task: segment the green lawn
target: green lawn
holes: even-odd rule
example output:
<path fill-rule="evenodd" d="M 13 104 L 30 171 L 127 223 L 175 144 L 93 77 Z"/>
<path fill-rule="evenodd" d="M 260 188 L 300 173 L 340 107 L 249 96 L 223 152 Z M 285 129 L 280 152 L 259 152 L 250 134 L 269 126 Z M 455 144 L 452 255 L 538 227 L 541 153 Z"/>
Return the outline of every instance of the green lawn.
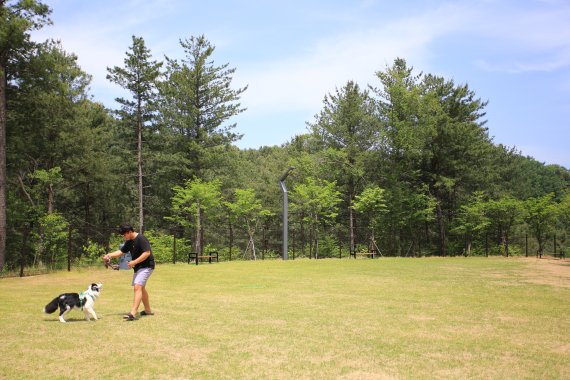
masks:
<path fill-rule="evenodd" d="M 128 311 L 132 302 L 131 271 L 106 271 L 103 267 L 31 277 L 0 279 L 0 379 L 121 378 L 166 379 L 441 379 L 570 379 L 570 260 L 482 258 L 382 258 L 350 260 L 346 259 L 207 263 L 198 266 L 183 264 L 158 266 L 148 285 L 155 315 L 132 322 L 122 322 L 122 314 Z M 104 288 L 95 308 L 101 320 L 87 323 L 80 311 L 70 312 L 68 324 L 59 323 L 57 314 L 42 315 L 43 306 L 59 293 L 84 290 L 90 282 L 103 282 Z"/>

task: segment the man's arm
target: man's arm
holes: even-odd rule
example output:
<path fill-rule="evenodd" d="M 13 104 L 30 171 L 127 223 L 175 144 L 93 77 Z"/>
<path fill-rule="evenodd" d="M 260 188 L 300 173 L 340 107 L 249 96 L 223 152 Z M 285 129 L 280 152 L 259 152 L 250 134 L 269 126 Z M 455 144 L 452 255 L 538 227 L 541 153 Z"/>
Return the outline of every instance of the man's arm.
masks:
<path fill-rule="evenodd" d="M 129 268 L 133 268 L 136 265 L 142 262 L 148 258 L 150 256 L 151 252 L 150 250 L 142 253 L 136 260 L 132 260 L 128 262 L 128 264 Z"/>
<path fill-rule="evenodd" d="M 103 258 L 103 260 L 109 260 L 112 258 L 116 258 L 122 256 L 124 253 L 120 250 L 119 250 L 106 254 Z"/>

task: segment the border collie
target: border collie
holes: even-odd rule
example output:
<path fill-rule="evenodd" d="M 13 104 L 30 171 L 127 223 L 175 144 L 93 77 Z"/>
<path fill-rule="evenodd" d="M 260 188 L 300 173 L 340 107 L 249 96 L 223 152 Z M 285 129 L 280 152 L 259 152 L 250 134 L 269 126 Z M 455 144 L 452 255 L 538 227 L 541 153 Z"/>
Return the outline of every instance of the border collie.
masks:
<path fill-rule="evenodd" d="M 102 287 L 102 283 L 92 283 L 85 292 L 77 293 L 64 293 L 55 298 L 44 307 L 44 313 L 49 314 L 54 313 L 58 307 L 60 308 L 59 320 L 64 323 L 66 322 L 65 318 L 66 314 L 74 308 L 81 309 L 83 310 L 86 320 L 90 322 L 90 316 L 97 320 L 97 316 L 93 308 L 94 302 L 99 295 Z"/>

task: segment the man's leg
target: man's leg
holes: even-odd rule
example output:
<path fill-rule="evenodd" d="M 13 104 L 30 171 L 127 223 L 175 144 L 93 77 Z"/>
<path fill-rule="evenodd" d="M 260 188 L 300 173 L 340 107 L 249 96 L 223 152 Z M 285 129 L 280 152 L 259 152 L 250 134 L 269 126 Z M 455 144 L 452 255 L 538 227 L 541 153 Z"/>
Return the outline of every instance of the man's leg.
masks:
<path fill-rule="evenodd" d="M 152 312 L 149 301 L 149 296 L 147 291 L 146 290 L 146 286 L 143 286 L 142 289 L 142 300 L 144 307 L 145 312 L 148 313 L 152 313 Z"/>
<path fill-rule="evenodd" d="M 133 303 L 131 311 L 131 315 L 136 316 L 137 313 L 142 299 L 143 299 L 143 294 L 144 286 L 139 284 L 135 284 L 133 290 L 134 288 L 134 294 Z"/>
<path fill-rule="evenodd" d="M 153 270 L 149 268 L 142 268 L 137 271 L 133 276 L 132 284 L 134 292 L 133 303 L 132 308 L 130 314 L 132 316 L 131 318 L 135 317 L 142 301 L 144 305 L 146 313 L 150 314 L 151 312 L 148 293 L 145 288 L 147 281 L 151 274 L 152 274 Z"/>

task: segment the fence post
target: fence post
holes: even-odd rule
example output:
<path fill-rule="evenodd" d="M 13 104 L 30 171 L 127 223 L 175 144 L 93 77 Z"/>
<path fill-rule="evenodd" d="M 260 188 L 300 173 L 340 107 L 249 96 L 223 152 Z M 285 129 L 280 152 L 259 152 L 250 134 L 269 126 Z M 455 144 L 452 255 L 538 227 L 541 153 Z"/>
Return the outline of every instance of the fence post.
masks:
<path fill-rule="evenodd" d="M 295 238 L 296 236 L 294 228 L 291 232 L 291 241 L 292 255 L 292 259 L 295 260 L 295 242 L 296 242 Z"/>

